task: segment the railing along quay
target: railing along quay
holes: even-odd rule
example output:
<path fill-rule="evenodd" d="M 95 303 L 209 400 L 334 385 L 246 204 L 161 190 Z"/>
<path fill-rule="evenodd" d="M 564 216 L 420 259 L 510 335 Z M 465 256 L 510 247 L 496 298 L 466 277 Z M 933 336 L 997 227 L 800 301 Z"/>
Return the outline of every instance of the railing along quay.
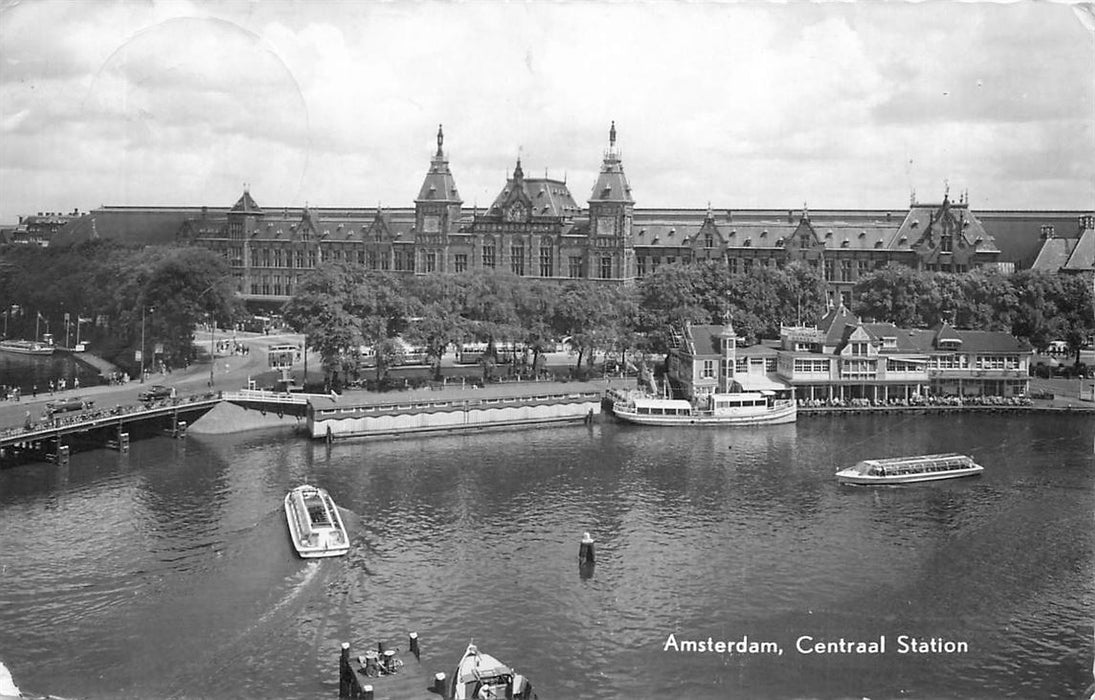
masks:
<path fill-rule="evenodd" d="M 11 427 L 0 430 L 0 461 L 35 459 L 50 461 L 67 461 L 70 445 L 65 444 L 65 440 L 128 451 L 130 430 L 166 432 L 176 437 L 185 436 L 187 421 L 180 418 L 207 411 L 222 400 L 219 394 L 211 393 L 163 400 L 141 405 L 128 405 L 105 409 L 88 409 L 78 412 L 57 415 L 19 427 Z"/>

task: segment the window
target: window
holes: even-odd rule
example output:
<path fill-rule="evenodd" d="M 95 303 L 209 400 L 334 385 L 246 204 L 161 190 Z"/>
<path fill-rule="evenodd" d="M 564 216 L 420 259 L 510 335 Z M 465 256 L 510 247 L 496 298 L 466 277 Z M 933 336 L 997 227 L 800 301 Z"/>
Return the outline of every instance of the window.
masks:
<path fill-rule="evenodd" d="M 389 251 L 383 251 L 380 255 L 380 267 L 382 271 L 389 271 L 391 264 L 391 256 Z"/>
<path fill-rule="evenodd" d="M 376 270 L 377 268 L 377 255 L 376 251 L 370 250 L 366 252 L 366 264 L 369 269 Z"/>
<path fill-rule="evenodd" d="M 742 260 L 743 266 L 743 273 L 747 275 L 751 273 L 753 266 L 753 259 L 749 258 L 746 258 Z"/>
<path fill-rule="evenodd" d="M 584 273 L 582 261 L 582 256 L 569 256 L 568 276 L 571 278 L 584 278 Z"/>
<path fill-rule="evenodd" d="M 278 249 L 274 251 L 274 267 L 278 268 L 283 267 L 283 250 Z"/>
<path fill-rule="evenodd" d="M 816 359 L 796 358 L 794 361 L 794 374 L 828 374 L 830 370 L 829 359 Z"/>
<path fill-rule="evenodd" d="M 437 253 L 434 251 L 426 251 L 425 256 L 425 272 L 429 273 L 436 272 L 437 268 Z"/>
<path fill-rule="evenodd" d="M 857 274 L 857 278 L 862 278 L 868 275 L 870 271 L 870 261 L 866 260 L 858 260 L 857 263 L 858 269 Z"/>
<path fill-rule="evenodd" d="M 485 243 L 482 250 L 482 267 L 492 269 L 495 267 L 495 248 L 493 243 Z"/>
<path fill-rule="evenodd" d="M 868 354 L 868 349 L 869 343 L 865 342 L 850 342 L 851 350 L 851 355 L 864 356 Z"/>
<path fill-rule="evenodd" d="M 727 262 L 728 262 L 728 269 L 730 274 L 738 274 L 739 270 L 738 258 L 729 258 Z"/>
<path fill-rule="evenodd" d="M 714 247 L 713 236 L 711 232 L 706 232 L 704 240 L 704 247 L 709 249 Z"/>
<path fill-rule="evenodd" d="M 459 253 L 461 254 L 455 254 L 454 259 L 454 266 L 455 272 L 460 273 L 467 271 L 468 258 L 467 254 Z"/>
<path fill-rule="evenodd" d="M 852 260 L 841 260 L 841 282 L 847 282 L 851 281 Z"/>
<path fill-rule="evenodd" d="M 308 268 L 315 268 L 317 261 L 317 251 L 313 249 L 308 251 Z"/>
<path fill-rule="evenodd" d="M 609 256 L 602 256 L 600 260 L 600 279 L 612 279 L 612 258 Z"/>
<path fill-rule="evenodd" d="M 647 259 L 643 256 L 637 256 L 636 260 L 637 266 L 637 275 L 641 277 L 645 275 L 647 271 Z"/>
<path fill-rule="evenodd" d="M 824 260 L 824 281 L 834 281 L 834 264 L 832 260 Z"/>
<path fill-rule="evenodd" d="M 953 240 L 952 236 L 950 234 L 946 234 L 941 236 L 940 244 L 940 248 L 941 252 L 952 252 Z"/>
<path fill-rule="evenodd" d="M 707 379 L 715 378 L 715 360 L 703 360 L 701 375 L 702 378 Z"/>
<path fill-rule="evenodd" d="M 511 246 L 511 269 L 514 274 L 519 276 L 523 276 L 525 271 L 524 264 L 524 246 L 520 244 L 515 244 Z"/>
<path fill-rule="evenodd" d="M 553 250 L 548 246 L 541 246 L 539 251 L 540 265 L 540 277 L 551 277 L 554 275 L 553 264 Z"/>
<path fill-rule="evenodd" d="M 735 359 L 735 366 L 734 370 L 736 374 L 739 373 L 748 373 L 748 358 L 743 358 L 739 357 Z"/>

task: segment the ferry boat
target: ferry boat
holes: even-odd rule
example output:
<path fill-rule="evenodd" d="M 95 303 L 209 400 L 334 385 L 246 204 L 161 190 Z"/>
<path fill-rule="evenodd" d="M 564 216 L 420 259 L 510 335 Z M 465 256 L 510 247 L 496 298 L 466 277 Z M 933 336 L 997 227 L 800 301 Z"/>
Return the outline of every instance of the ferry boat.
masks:
<path fill-rule="evenodd" d="M 864 460 L 849 468 L 837 472 L 836 476 L 841 483 L 859 485 L 906 484 L 978 475 L 983 471 L 983 467 L 973 461 L 971 457 L 955 453 L 945 453 L 928 455 Z"/>
<path fill-rule="evenodd" d="M 27 355 L 44 356 L 53 355 L 55 348 L 50 344 L 34 341 L 22 340 L 5 340 L 0 342 L 0 351 Z"/>
<path fill-rule="evenodd" d="M 490 655 L 481 653 L 474 644 L 469 644 L 455 671 L 447 698 L 451 700 L 481 700 L 511 698 L 518 700 L 526 700 L 536 697 L 528 680 Z"/>
<path fill-rule="evenodd" d="M 346 554 L 349 550 L 349 541 L 339 510 L 326 490 L 308 485 L 303 485 L 295 488 L 286 495 L 284 505 L 287 522 L 293 544 L 299 555 L 304 558 L 334 557 Z"/>
<path fill-rule="evenodd" d="M 629 394 L 616 400 L 613 405 L 613 412 L 616 417 L 628 422 L 645 425 L 733 425 L 744 426 L 794 423 L 797 419 L 797 404 L 788 392 L 765 390 L 756 392 L 718 393 L 708 395 L 705 402 L 698 404 L 684 400 L 653 397 L 648 394 Z"/>

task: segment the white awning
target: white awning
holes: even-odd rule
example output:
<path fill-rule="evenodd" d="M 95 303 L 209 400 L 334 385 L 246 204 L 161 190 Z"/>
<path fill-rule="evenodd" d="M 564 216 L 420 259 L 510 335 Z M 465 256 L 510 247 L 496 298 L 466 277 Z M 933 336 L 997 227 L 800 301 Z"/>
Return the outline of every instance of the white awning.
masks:
<path fill-rule="evenodd" d="M 765 391 L 783 391 L 791 388 L 782 382 L 775 379 L 768 375 L 758 375 L 746 373 L 742 373 L 734 375 L 734 380 L 741 386 L 743 391 L 752 391 L 756 392 Z"/>

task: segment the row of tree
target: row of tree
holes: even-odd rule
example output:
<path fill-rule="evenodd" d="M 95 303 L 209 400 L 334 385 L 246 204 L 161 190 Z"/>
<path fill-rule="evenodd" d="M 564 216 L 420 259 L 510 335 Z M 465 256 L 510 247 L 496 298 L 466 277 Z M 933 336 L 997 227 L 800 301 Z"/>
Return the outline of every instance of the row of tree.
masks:
<path fill-rule="evenodd" d="M 581 281 L 555 283 L 496 272 L 407 276 L 379 273 L 344 263 L 326 263 L 302 278 L 284 309 L 285 320 L 320 354 L 328 374 L 348 374 L 356 368 L 361 345 L 375 348 L 378 378 L 397 360 L 404 342 L 425 347 L 439 373 L 441 355 L 450 343 L 507 341 L 525 344 L 537 356 L 565 337 L 577 351 L 577 363 L 590 362 L 595 352 L 665 353 L 673 331 L 687 323 L 718 323 L 729 314 L 739 335 L 750 339 L 778 337 L 781 325 L 815 325 L 827 310 L 827 284 L 812 267 L 796 263 L 781 267 L 757 267 L 747 274 L 732 274 L 719 262 L 667 264 L 630 286 Z M 0 247 L 0 299 L 9 337 L 31 337 L 37 312 L 59 329 L 64 315 L 95 319 L 85 331 L 96 351 L 123 366 L 134 367 L 134 350 L 161 345 L 164 359 L 176 367 L 194 359 L 193 328 L 212 319 L 224 326 L 241 319 L 247 312 L 235 293 L 230 271 L 222 257 L 199 247 L 128 248 L 100 240 L 62 249 L 15 246 Z M 946 319 L 956 327 L 1007 331 L 1039 348 L 1064 339 L 1075 353 L 1095 331 L 1091 278 L 1027 271 L 1009 275 L 978 271 L 961 274 L 920 272 L 893 264 L 860 279 L 853 288 L 853 312 L 866 320 L 890 321 L 901 327 L 931 327 Z"/>
<path fill-rule="evenodd" d="M 136 351 L 143 349 L 150 354 L 156 347 L 163 348 L 158 357 L 170 366 L 184 366 L 197 356 L 192 337 L 197 324 L 214 320 L 227 325 L 243 315 L 246 309 L 236 295 L 226 262 L 210 251 L 194 247 L 125 247 L 105 241 L 92 241 L 65 248 L 45 248 L 13 244 L 0 248 L 0 300 L 9 338 L 31 338 L 37 330 L 44 333 L 43 318 L 59 343 L 64 341 L 65 316 L 74 325 L 87 318 L 81 326 L 81 339 L 89 341 L 95 353 L 131 371 L 137 369 Z M 74 334 L 69 330 L 70 342 L 75 342 Z"/>

